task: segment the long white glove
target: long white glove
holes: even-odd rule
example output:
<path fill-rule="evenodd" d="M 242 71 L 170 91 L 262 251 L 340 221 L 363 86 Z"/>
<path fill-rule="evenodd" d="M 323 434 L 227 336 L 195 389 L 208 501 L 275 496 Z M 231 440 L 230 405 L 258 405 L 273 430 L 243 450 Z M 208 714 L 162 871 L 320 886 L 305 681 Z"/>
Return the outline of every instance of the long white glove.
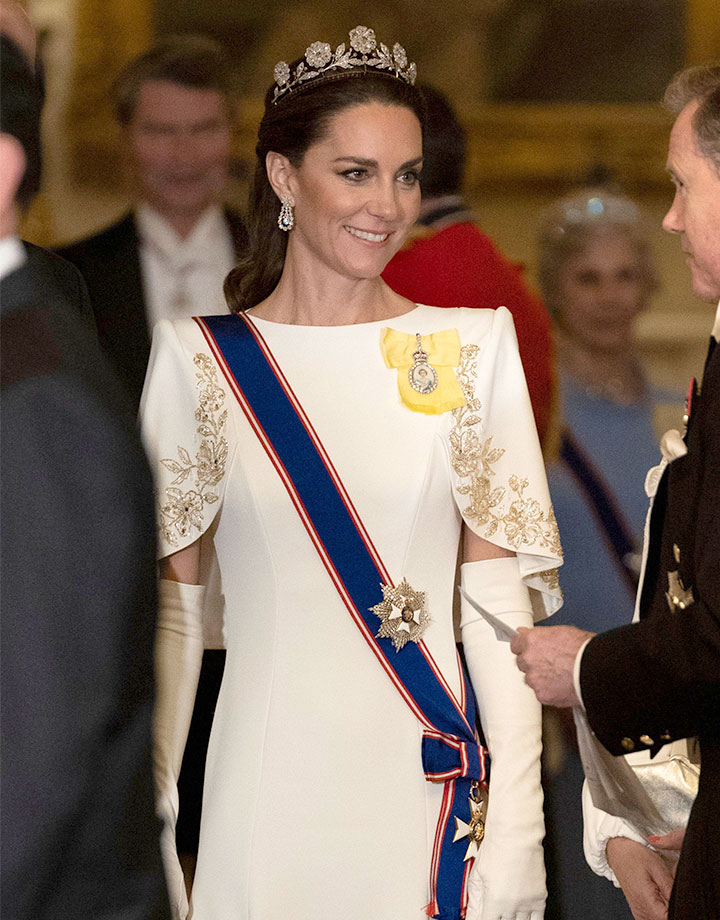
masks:
<path fill-rule="evenodd" d="M 499 640 L 491 627 L 463 600 L 461 623 L 462 639 L 471 680 L 477 697 L 480 716 L 491 758 L 491 768 L 486 833 L 469 879 L 468 920 L 543 920 L 546 900 L 545 872 L 542 843 L 544 835 L 543 800 L 540 775 L 541 735 L 541 708 L 518 668 L 508 642 Z M 529 591 L 522 582 L 516 556 L 466 563 L 461 566 L 461 582 L 466 592 L 487 610 L 513 627 L 532 626 L 533 620 Z"/>
<path fill-rule="evenodd" d="M 154 715 L 154 768 L 157 800 L 156 809 L 164 824 L 161 834 L 161 849 L 173 920 L 185 920 L 189 909 L 184 879 L 176 848 L 175 833 L 178 811 L 178 796 L 177 783 L 192 715 L 203 653 L 202 615 L 205 587 L 163 580 L 160 584 L 160 606 L 157 626 L 155 652 L 156 693 Z"/>

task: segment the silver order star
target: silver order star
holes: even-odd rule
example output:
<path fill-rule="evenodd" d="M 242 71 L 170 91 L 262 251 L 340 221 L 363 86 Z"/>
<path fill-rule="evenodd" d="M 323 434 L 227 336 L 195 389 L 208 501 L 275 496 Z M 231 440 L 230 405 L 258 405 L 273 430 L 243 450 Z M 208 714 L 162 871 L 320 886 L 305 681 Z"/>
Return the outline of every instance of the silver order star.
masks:
<path fill-rule="evenodd" d="M 425 607 L 425 593 L 413 589 L 405 579 L 396 587 L 382 584 L 383 601 L 370 609 L 382 620 L 376 638 L 390 638 L 398 653 L 409 641 L 419 642 L 430 620 L 429 615 Z"/>
<path fill-rule="evenodd" d="M 370 28 L 362 26 L 358 26 L 350 31 L 349 35 L 351 47 L 361 54 L 370 54 L 375 50 L 377 43 L 374 30 Z"/>
<path fill-rule="evenodd" d="M 315 68 L 321 68 L 328 64 L 332 57 L 332 47 L 327 43 L 318 41 L 311 44 L 306 50 L 305 58 L 309 66 Z"/>
<path fill-rule="evenodd" d="M 284 61 L 280 61 L 275 65 L 274 72 L 274 77 L 276 82 L 279 86 L 283 86 L 289 82 L 291 74 L 289 65 Z"/>

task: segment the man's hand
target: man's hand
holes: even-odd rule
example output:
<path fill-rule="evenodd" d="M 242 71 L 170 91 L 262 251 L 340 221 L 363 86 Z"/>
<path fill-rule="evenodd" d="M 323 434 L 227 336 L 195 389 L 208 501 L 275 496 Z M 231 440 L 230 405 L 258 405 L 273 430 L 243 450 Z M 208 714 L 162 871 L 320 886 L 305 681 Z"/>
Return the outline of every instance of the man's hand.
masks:
<path fill-rule="evenodd" d="M 606 849 L 607 859 L 624 893 L 635 920 L 667 920 L 669 899 L 673 883 L 673 876 L 660 855 L 642 844 L 623 837 L 614 837 L 609 840 Z"/>
<path fill-rule="evenodd" d="M 660 852 L 674 877 L 684 839 L 686 828 L 679 828 L 673 830 L 666 834 L 661 836 L 652 836 L 647 838 L 652 847 Z"/>
<path fill-rule="evenodd" d="M 542 703 L 559 707 L 572 707 L 580 705 L 573 683 L 574 664 L 579 648 L 595 634 L 569 626 L 527 629 L 520 627 L 511 642 L 511 649 L 517 656 L 518 668 L 525 673 L 525 681 L 535 692 L 538 700 Z"/>

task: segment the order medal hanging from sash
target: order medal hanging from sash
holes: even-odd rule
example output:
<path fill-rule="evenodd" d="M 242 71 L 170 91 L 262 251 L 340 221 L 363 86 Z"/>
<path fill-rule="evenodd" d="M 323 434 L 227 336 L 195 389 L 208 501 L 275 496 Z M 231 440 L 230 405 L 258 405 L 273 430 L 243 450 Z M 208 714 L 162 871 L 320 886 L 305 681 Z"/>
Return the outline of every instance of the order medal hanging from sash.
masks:
<path fill-rule="evenodd" d="M 195 318 L 247 419 L 277 471 L 320 558 L 347 609 L 374 655 L 423 727 L 422 765 L 427 781 L 445 784 L 433 849 L 427 915 L 442 920 L 462 920 L 467 904 L 467 878 L 484 831 L 484 788 L 487 777 L 487 752 L 478 742 L 475 731 L 476 705 L 469 681 L 461 667 L 461 697 L 458 701 L 421 638 L 429 618 L 423 592 L 403 579 L 397 584 L 390 578 L 324 448 L 260 333 L 244 314 Z M 429 375 L 424 354 L 415 356 L 415 364 Z"/>

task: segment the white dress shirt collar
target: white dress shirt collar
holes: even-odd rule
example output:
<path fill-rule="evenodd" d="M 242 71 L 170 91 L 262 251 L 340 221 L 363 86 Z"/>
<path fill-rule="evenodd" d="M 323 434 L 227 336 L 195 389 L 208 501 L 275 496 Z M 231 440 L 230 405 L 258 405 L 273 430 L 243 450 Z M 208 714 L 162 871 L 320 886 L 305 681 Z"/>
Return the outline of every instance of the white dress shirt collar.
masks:
<path fill-rule="evenodd" d="M 25 250 L 20 240 L 15 236 L 10 236 L 0 239 L 0 281 L 24 264 L 26 260 L 26 255 Z"/>
<path fill-rule="evenodd" d="M 167 220 L 146 203 L 141 203 L 136 210 L 136 219 L 141 243 L 152 245 L 172 266 L 185 266 L 193 262 L 211 264 L 218 261 L 218 240 L 224 241 L 227 235 L 227 228 L 222 209 L 219 205 L 210 205 L 198 220 L 189 235 L 184 238 L 180 237 Z"/>
<path fill-rule="evenodd" d="M 139 252 L 148 325 L 151 330 L 160 319 L 176 320 L 195 315 L 207 315 L 229 312 L 223 293 L 223 280 L 235 264 L 234 244 L 228 223 L 220 206 L 212 206 L 204 212 L 187 238 L 181 238 L 165 219 L 144 202 L 136 209 L 136 222 L 139 240 Z"/>
<path fill-rule="evenodd" d="M 716 313 L 714 323 L 711 334 L 716 341 L 720 341 L 720 303 L 719 301 Z"/>

